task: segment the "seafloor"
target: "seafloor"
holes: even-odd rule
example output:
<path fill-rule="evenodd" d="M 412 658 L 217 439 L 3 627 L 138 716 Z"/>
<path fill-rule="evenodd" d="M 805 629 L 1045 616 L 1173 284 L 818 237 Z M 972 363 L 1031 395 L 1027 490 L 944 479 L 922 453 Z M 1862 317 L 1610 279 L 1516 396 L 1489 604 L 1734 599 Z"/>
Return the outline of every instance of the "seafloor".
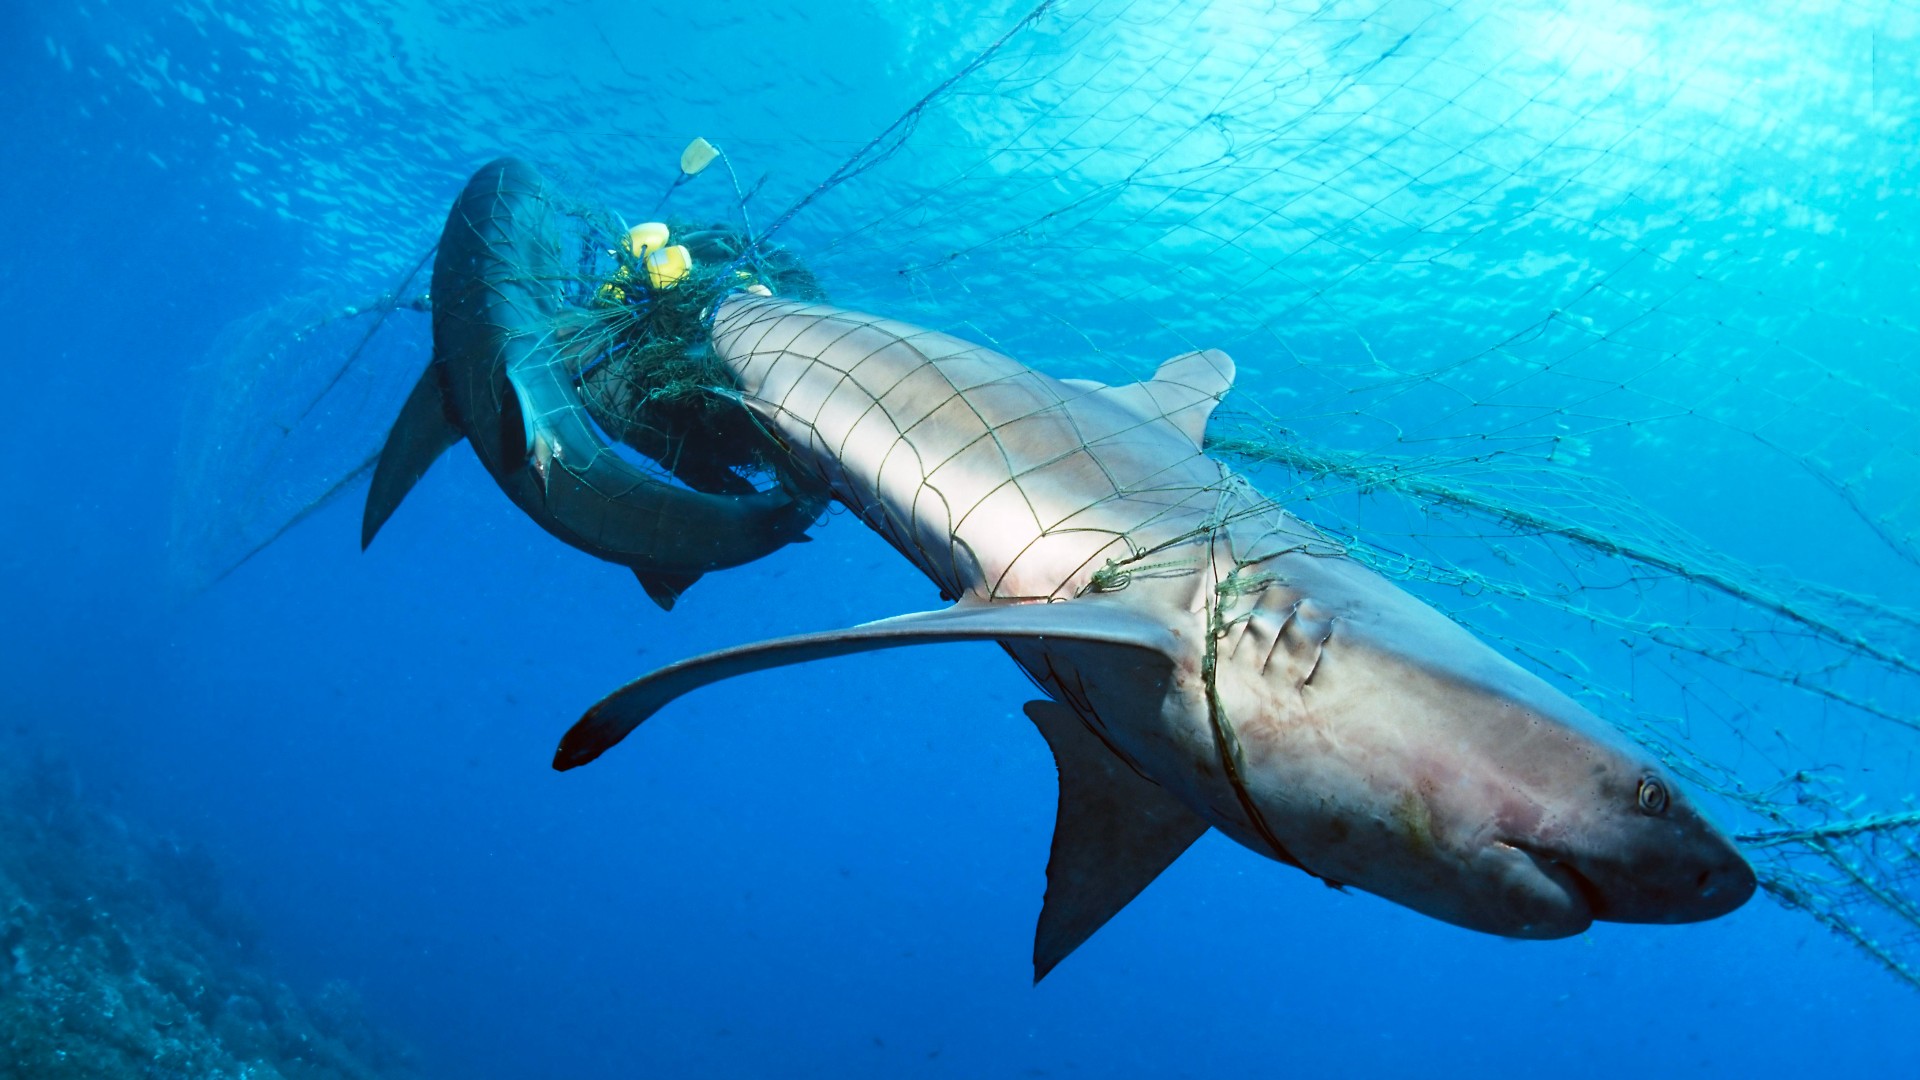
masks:
<path fill-rule="evenodd" d="M 245 909 L 226 894 L 212 856 L 200 847 L 146 830 L 91 800 L 72 768 L 42 753 L 9 747 L 0 764 L 0 1080 L 246 1078 L 251 1080 L 416 1077 L 412 1051 L 369 1022 L 351 985 L 334 980 L 305 995 L 276 979 Z"/>

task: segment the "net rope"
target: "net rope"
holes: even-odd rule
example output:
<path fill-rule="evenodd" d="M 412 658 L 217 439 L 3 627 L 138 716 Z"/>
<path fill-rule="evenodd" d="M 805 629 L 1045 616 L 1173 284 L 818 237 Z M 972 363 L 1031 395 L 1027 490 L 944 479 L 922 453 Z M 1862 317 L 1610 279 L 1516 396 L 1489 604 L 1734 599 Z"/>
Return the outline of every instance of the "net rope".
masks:
<path fill-rule="evenodd" d="M 1002 53 L 950 102 L 950 132 L 983 127 L 981 154 L 960 171 L 889 167 L 921 181 L 861 194 L 871 209 L 822 244 L 821 274 L 873 290 L 852 303 L 967 331 L 1027 360 L 1109 376 L 1187 347 L 1225 347 L 1242 366 L 1237 421 L 1215 426 L 1214 447 L 1250 466 L 1272 497 L 1588 702 L 1722 801 L 1776 900 L 1808 914 L 1903 980 L 1920 986 L 1913 740 L 1920 717 L 1916 599 L 1917 458 L 1914 203 L 1891 186 L 1914 175 L 1893 102 L 1909 98 L 1860 68 L 1861 44 L 1911 41 L 1911 8 L 1862 4 L 1809 16 L 1719 4 L 1660 36 L 1626 11 L 1601 71 L 1568 51 L 1593 46 L 1592 12 L 1572 3 L 1519 13 L 1462 5 L 1320 5 L 1265 12 L 1277 29 L 1206 6 L 1137 4 L 1083 6 L 1055 21 L 1056 40 Z M 986 281 L 995 298 L 1044 297 L 1042 304 L 953 309 Z"/>
<path fill-rule="evenodd" d="M 1655 750 L 1710 797 L 1745 844 L 1771 897 L 1819 922 L 1899 978 L 1920 987 L 1920 806 L 1914 801 L 1920 696 L 1920 287 L 1911 129 L 1920 10 L 1910 3 L 1705 3 L 1682 10 L 1599 3 L 1179 3 L 1172 0 L 1065 0 L 1011 11 L 978 43 L 899 95 L 908 110 L 836 171 L 815 146 L 709 131 L 733 158 L 775 171 L 757 206 L 841 304 L 979 341 L 1052 374 L 1130 383 L 1177 352 L 1220 347 L 1239 364 L 1239 385 L 1209 438 L 1277 503 L 1535 669 Z M 379 442 L 386 416 L 368 390 L 355 435 L 319 446 L 275 448 L 321 427 L 258 428 L 259 446 L 186 454 L 196 491 L 267 491 L 217 511 L 270 540 Z M 246 363 L 215 366 L 225 416 L 285 416 L 351 319 L 282 349 L 286 328 L 316 322 L 320 308 L 293 304 L 215 351 Z M 735 193 L 693 183 L 674 196 L 733 219 Z M 362 393 L 348 376 L 326 398 Z"/>

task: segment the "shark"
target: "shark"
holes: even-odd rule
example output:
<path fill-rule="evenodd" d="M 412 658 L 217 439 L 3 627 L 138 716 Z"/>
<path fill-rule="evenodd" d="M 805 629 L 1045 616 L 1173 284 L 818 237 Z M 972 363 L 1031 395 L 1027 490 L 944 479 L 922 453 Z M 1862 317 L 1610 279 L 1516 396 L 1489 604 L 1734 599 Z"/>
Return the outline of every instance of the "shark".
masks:
<path fill-rule="evenodd" d="M 1052 377 L 993 350 L 935 330 L 820 304 L 735 296 L 715 311 L 712 346 L 738 380 L 733 395 L 781 440 L 794 464 L 924 573 L 952 606 L 860 625 L 743 645 L 669 664 L 608 694 L 563 735 L 552 764 L 562 771 L 592 762 L 669 704 L 704 685 L 753 671 L 872 650 L 963 641 L 996 641 L 1045 694 L 1024 708 L 1052 750 L 1059 776 L 1056 818 L 1033 954 L 1036 983 L 1093 935 L 1209 829 L 1337 888 L 1362 890 L 1455 925 L 1511 938 L 1550 939 L 1581 933 L 1596 921 L 1685 924 L 1735 911 L 1755 892 L 1754 871 L 1658 760 L 1580 704 L 1370 568 L 1203 450 L 1207 421 L 1235 378 L 1232 360 L 1216 349 L 1169 358 L 1148 380 L 1122 386 Z"/>
<path fill-rule="evenodd" d="M 507 497 L 548 533 L 596 557 L 629 567 L 654 601 L 667 610 L 704 572 L 744 564 L 806 537 L 820 505 L 783 489 L 760 490 L 725 468 L 701 467 L 711 454 L 670 454 L 666 432 L 635 424 L 628 437 L 652 435 L 655 443 L 636 447 L 654 460 L 671 462 L 678 485 L 616 452 L 593 424 L 555 316 L 567 306 L 562 286 L 572 278 L 551 225 L 553 192 L 539 172 L 521 160 L 502 157 L 477 171 L 454 202 L 436 249 L 430 287 L 433 349 L 429 364 L 407 399 L 379 455 L 363 513 L 362 548 L 369 545 L 414 485 L 446 450 L 465 439 Z"/>

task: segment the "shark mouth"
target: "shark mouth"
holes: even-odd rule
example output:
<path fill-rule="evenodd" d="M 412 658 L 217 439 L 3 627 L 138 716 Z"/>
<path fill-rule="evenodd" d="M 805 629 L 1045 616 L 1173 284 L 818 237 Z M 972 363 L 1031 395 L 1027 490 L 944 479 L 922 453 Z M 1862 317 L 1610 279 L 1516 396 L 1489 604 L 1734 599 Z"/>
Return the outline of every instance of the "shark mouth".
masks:
<path fill-rule="evenodd" d="M 1564 859 L 1521 842 L 1502 840 L 1494 842 L 1497 847 L 1509 849 L 1524 856 L 1536 874 L 1565 896 L 1567 910 L 1565 914 L 1572 925 L 1562 932 L 1568 935 L 1584 930 L 1591 921 L 1604 918 L 1608 906 L 1600 888 L 1576 867 Z"/>
<path fill-rule="evenodd" d="M 1609 875 L 1610 889 L 1603 889 L 1567 855 L 1506 840 L 1498 845 L 1526 854 L 1539 874 L 1549 879 L 1595 921 L 1648 924 L 1690 923 L 1720 917 L 1742 906 L 1755 891 L 1755 878 L 1748 864 L 1731 847 L 1723 860 L 1710 851 L 1673 866 L 1656 863 L 1640 877 Z"/>

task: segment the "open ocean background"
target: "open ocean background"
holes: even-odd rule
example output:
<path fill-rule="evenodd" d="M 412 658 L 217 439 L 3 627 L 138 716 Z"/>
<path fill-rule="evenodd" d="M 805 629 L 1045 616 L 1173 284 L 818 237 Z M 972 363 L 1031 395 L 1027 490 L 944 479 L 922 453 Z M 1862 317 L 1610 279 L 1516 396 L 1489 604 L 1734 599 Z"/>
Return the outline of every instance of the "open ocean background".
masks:
<path fill-rule="evenodd" d="M 1018 708 L 1032 691 L 1000 651 L 985 645 L 879 654 L 768 673 L 703 690 L 593 768 L 562 775 L 547 768 L 559 732 L 604 692 L 652 667 L 708 648 L 937 606 L 934 589 L 852 518 L 834 515 L 811 543 L 706 579 L 669 615 L 651 605 L 626 572 L 562 547 L 513 510 L 464 446 L 436 464 L 368 553 L 358 551 L 358 487 L 207 591 L 183 596 L 168 551 L 182 429 L 222 421 L 189 408 L 190 390 L 224 326 L 302 294 L 377 297 L 427 247 L 470 170 L 501 152 L 533 157 L 640 220 L 694 134 L 723 145 L 771 217 L 1023 16 L 1008 3 L 502 4 L 10 0 L 0 7 L 1 306 L 10 321 L 0 536 L 0 753 L 56 753 L 113 815 L 205 846 L 281 977 L 297 988 L 347 979 L 374 1020 L 417 1049 L 423 1075 L 464 1078 L 1389 1076 L 1920 1076 L 1919 997 L 1814 924 L 1762 897 L 1728 919 L 1687 928 L 1604 925 L 1565 942 L 1519 944 L 1454 929 L 1360 893 L 1342 894 L 1211 834 L 1037 989 L 1028 966 L 1055 798 L 1053 763 Z M 1864 62 L 1894 111 L 1912 104 L 1915 10 L 1910 4 L 1370 4 L 1321 14 L 1385 59 L 1433 37 L 1469 65 L 1520 64 L 1539 86 L 1603 77 L 1622 34 L 1667 56 L 1716 56 L 1799 106 L 1674 113 L 1653 89 L 1640 106 L 1673 156 L 1626 150 L 1644 220 L 1700 202 L 1687 170 L 1709 153 L 1734 165 L 1699 181 L 1742 210 L 1671 244 L 1739 254 L 1783 228 L 1804 230 L 1794 258 L 1752 268 L 1758 290 L 1888 316 L 1887 339 L 1811 336 L 1797 347 L 1911 407 L 1919 154 L 1911 120 L 1855 129 L 1853 105 L 1808 93 Z M 993 240 L 964 230 L 991 187 L 939 188 L 981 159 L 965 117 L 999 107 L 985 92 L 926 119 L 900 155 L 832 192 L 782 235 L 840 300 L 980 334 L 1053 371 L 1056 338 L 1095 342 L 1099 362 L 1147 374 L 1177 337 L 1206 345 L 1208 309 L 1245 309 L 1249 295 L 1212 280 L 1141 294 L 1123 283 L 1207 256 L 1169 249 L 1144 262 L 1122 215 L 1092 215 L 1014 273 L 985 257 L 908 277 L 899 268 Z M 1684 441 L 1609 460 L 1610 478 L 1741 557 L 1913 608 L 1920 582 L 1856 532 L 1824 530 L 1836 508 L 1749 439 L 1709 454 Z M 1380 322 L 1372 346 L 1473 354 L 1489 324 L 1530 322 L 1564 302 L 1540 291 L 1566 267 L 1527 261 L 1553 238 L 1517 229 L 1485 233 L 1472 292 L 1446 279 L 1377 277 L 1396 307 L 1316 309 L 1321 324 Z M 1233 53 L 1232 21 L 1281 18 L 1259 6 L 1168 31 L 1175 44 L 1221 34 L 1218 70 L 1189 55 L 1169 83 L 1233 78 L 1261 59 Z M 986 74 L 1044 95 L 1049 41 L 1071 48 L 1087 8 L 1069 3 L 1025 33 L 1023 67 Z M 369 357 L 403 392 L 425 361 L 424 317 L 406 312 Z M 1242 360 L 1242 389 L 1284 414 L 1291 367 L 1221 341 Z M 1555 29 L 1516 55 L 1467 46 L 1536 7 Z M 1383 130 L 1356 121 L 1315 135 L 1364 158 Z M 1125 126 L 1087 144 L 1080 173 L 1128 156 Z M 370 449 L 391 421 L 384 405 L 339 419 Z M 1066 247 L 1114 255 L 1053 272 L 1044 253 Z M 936 188 L 956 201 L 920 218 L 893 210 Z M 724 182 L 703 176 L 684 198 L 724 211 Z M 1068 201 L 1065 182 L 1022 186 L 1007 200 Z M 1895 799 L 1915 788 L 1904 756 L 1878 778 Z M 1096 274 L 1126 303 L 1075 305 Z M 1833 435 L 1914 446 L 1912 427 Z M 1804 158 L 1854 154 L 1806 185 Z M 1912 493 L 1887 498 L 1914 528 Z M 1791 195 L 1770 218 L 1768 185 Z"/>

